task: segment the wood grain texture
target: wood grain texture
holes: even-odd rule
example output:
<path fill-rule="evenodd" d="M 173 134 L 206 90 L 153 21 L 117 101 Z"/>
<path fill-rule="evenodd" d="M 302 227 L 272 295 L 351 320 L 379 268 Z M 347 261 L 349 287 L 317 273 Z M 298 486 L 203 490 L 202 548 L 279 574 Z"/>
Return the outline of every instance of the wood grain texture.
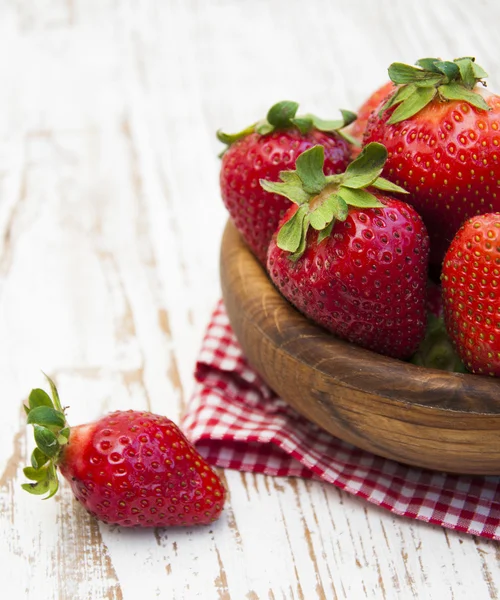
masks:
<path fill-rule="evenodd" d="M 232 223 L 228 221 L 223 238 L 221 252 L 221 281 L 224 301 L 232 327 L 249 362 L 277 394 L 302 414 L 333 435 L 366 450 L 397 461 L 430 469 L 468 474 L 500 475 L 500 381 L 493 378 L 444 372 L 420 367 L 376 354 L 336 338 L 304 317 L 286 301 L 276 289 L 259 262 L 251 253 Z"/>
<path fill-rule="evenodd" d="M 299 0 L 170 0 L 163 2 L 127 0 L 5 0 L 0 3 L 0 374 L 2 385 L 2 433 L 0 441 L 0 567 L 2 594 L 12 600 L 163 599 L 169 600 L 396 599 L 498 598 L 500 593 L 499 545 L 396 517 L 321 483 L 225 472 L 230 498 L 223 518 L 211 529 L 126 532 L 93 522 L 72 499 L 65 485 L 58 502 L 39 502 L 19 490 L 31 444 L 20 406 L 31 387 L 43 384 L 40 368 L 55 377 L 72 423 L 81 423 L 117 407 L 149 408 L 178 420 L 192 389 L 192 370 L 206 324 L 220 293 L 218 258 L 226 217 L 218 192 L 219 146 L 213 133 L 220 127 L 233 131 L 261 117 L 273 102 L 285 98 L 300 100 L 303 110 L 334 118 L 337 107 L 354 108 L 386 78 L 386 66 L 395 59 L 412 62 L 422 56 L 453 57 L 474 54 L 490 73 L 490 89 L 500 89 L 500 74 L 496 69 L 500 4 L 492 0 L 476 2 L 472 12 L 468 0 L 423 0 L 419 2 Z"/>

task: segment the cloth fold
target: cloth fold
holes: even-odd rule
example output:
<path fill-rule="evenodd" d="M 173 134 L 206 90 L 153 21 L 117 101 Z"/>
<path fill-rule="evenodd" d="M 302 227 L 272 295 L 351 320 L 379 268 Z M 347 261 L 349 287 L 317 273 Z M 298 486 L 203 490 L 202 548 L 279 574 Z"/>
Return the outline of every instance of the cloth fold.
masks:
<path fill-rule="evenodd" d="M 209 463 L 216 466 L 277 476 L 293 476 L 318 479 L 338 487 L 396 514 L 428 522 L 459 531 L 500 541 L 500 477 L 460 476 L 411 467 L 375 455 L 357 448 L 332 436 L 304 418 L 274 393 L 248 364 L 231 329 L 222 300 L 212 315 L 195 369 L 195 387 L 182 423 L 184 431 Z"/>

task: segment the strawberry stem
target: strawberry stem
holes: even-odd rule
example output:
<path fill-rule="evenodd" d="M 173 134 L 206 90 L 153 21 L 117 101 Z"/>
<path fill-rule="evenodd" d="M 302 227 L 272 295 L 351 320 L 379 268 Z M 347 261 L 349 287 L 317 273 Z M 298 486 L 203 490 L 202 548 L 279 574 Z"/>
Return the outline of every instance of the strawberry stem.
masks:
<path fill-rule="evenodd" d="M 372 187 L 388 192 L 407 193 L 404 189 L 386 180 L 380 176 L 387 158 L 387 151 L 384 145 L 370 142 L 359 155 L 347 168 L 343 174 L 327 176 L 324 173 L 324 148 L 320 145 L 314 146 L 303 153 L 296 159 L 296 171 L 282 171 L 279 176 L 281 182 L 260 181 L 261 186 L 267 191 L 284 196 L 300 207 L 281 227 L 277 236 L 277 246 L 290 253 L 289 259 L 295 261 L 304 253 L 306 237 L 309 226 L 318 231 L 318 243 L 330 234 L 336 220 L 344 221 L 348 215 L 349 207 L 372 208 L 383 206 L 379 200 L 365 188 Z"/>
<path fill-rule="evenodd" d="M 397 106 L 388 120 L 388 124 L 394 124 L 407 119 L 418 113 L 437 96 L 441 101 L 460 100 L 466 102 L 481 110 L 492 110 L 482 96 L 473 90 L 478 83 L 485 85 L 484 79 L 488 76 L 485 70 L 476 63 L 474 57 L 463 57 L 450 61 L 443 61 L 437 58 L 426 58 L 418 60 L 415 66 L 396 62 L 391 64 L 388 70 L 389 76 L 396 85 L 400 86 L 396 91 L 381 108 L 380 114 L 392 107 Z"/>
<path fill-rule="evenodd" d="M 33 389 L 29 395 L 28 404 L 24 406 L 27 416 L 27 423 L 34 425 L 34 435 L 36 446 L 31 456 L 31 466 L 24 468 L 24 475 L 33 482 L 22 484 L 22 488 L 33 495 L 42 495 L 47 494 L 46 499 L 51 497 L 58 491 L 58 480 L 56 466 L 63 448 L 69 442 L 70 432 L 55 384 L 48 376 L 44 374 L 51 388 L 52 398 L 42 389 Z"/>
<path fill-rule="evenodd" d="M 341 130 L 349 125 L 357 118 L 356 114 L 350 111 L 342 109 L 340 111 L 343 118 L 336 120 L 324 120 L 312 114 L 308 114 L 301 116 L 296 116 L 299 104 L 292 101 L 280 101 L 272 106 L 269 110 L 265 119 L 252 124 L 239 132 L 231 134 L 218 130 L 216 134 L 219 141 L 229 146 L 239 140 L 252 133 L 257 133 L 260 135 L 266 135 L 277 130 L 286 130 L 295 128 L 299 130 L 302 134 L 306 134 L 314 129 L 325 132 L 336 132 L 353 144 L 359 145 L 359 142 Z"/>

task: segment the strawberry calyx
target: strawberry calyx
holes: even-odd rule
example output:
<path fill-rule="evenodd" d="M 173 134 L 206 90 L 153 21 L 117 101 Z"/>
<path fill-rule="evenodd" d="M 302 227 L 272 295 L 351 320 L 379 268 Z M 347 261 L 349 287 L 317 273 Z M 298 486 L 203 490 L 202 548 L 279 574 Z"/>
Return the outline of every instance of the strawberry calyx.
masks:
<path fill-rule="evenodd" d="M 388 124 L 394 124 L 407 119 L 415 115 L 436 98 L 441 102 L 452 101 L 463 101 L 481 110 L 489 111 L 491 109 L 482 96 L 473 90 L 478 83 L 486 86 L 484 80 L 488 75 L 485 70 L 476 63 L 474 57 L 463 57 L 448 61 L 444 61 L 438 58 L 426 58 L 418 60 L 414 66 L 396 62 L 390 65 L 388 71 L 390 79 L 399 86 L 397 90 L 380 109 L 379 114 L 396 105 L 396 108 L 388 120 Z"/>
<path fill-rule="evenodd" d="M 325 175 L 323 170 L 324 164 L 324 147 L 318 144 L 304 152 L 296 159 L 296 170 L 287 170 L 280 173 L 281 182 L 273 182 L 261 179 L 260 184 L 266 191 L 284 196 L 299 207 L 288 220 L 281 225 L 277 237 L 277 246 L 283 250 L 290 252 L 289 258 L 293 261 L 298 260 L 305 250 L 307 233 L 310 226 L 318 232 L 318 244 L 330 235 L 336 221 L 346 221 L 350 207 L 365 208 L 374 208 L 384 206 L 376 197 L 365 188 L 371 187 L 385 192 L 408 193 L 403 189 L 380 176 L 387 158 L 387 151 L 384 145 L 374 142 L 365 146 L 357 158 L 351 162 L 344 173 L 336 175 Z"/>
<path fill-rule="evenodd" d="M 443 317 L 438 317 L 429 312 L 426 332 L 425 336 L 417 351 L 409 361 L 415 365 L 458 373 L 467 373 L 465 366 L 458 356 L 450 339 L 447 332 Z"/>
<path fill-rule="evenodd" d="M 312 114 L 306 114 L 301 116 L 297 116 L 297 112 L 299 104 L 292 101 L 282 101 L 273 105 L 268 112 L 266 118 L 253 124 L 237 133 L 229 134 L 218 129 L 216 136 L 220 141 L 228 146 L 252 133 L 257 133 L 260 135 L 266 135 L 278 130 L 286 130 L 294 128 L 298 129 L 304 135 L 314 129 L 325 132 L 337 132 L 351 144 L 359 145 L 359 142 L 345 132 L 341 130 L 349 125 L 357 118 L 356 114 L 348 110 L 340 109 L 342 118 L 337 120 L 324 120 Z"/>
<path fill-rule="evenodd" d="M 25 476 L 33 482 L 22 484 L 22 488 L 32 494 L 39 495 L 48 494 L 45 499 L 52 497 L 57 491 L 59 487 L 56 466 L 63 448 L 68 444 L 70 432 L 55 384 L 47 375 L 46 377 L 51 388 L 52 398 L 43 390 L 38 388 L 31 391 L 28 401 L 28 405 L 24 405 L 27 416 L 27 423 L 34 425 L 34 435 L 36 446 L 31 455 L 31 466 L 25 467 L 23 471 Z"/>

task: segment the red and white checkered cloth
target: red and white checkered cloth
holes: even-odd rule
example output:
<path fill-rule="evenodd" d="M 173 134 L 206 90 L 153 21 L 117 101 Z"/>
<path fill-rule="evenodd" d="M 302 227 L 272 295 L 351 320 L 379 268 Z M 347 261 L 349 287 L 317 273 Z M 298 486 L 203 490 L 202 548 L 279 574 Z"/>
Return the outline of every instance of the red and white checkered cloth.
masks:
<path fill-rule="evenodd" d="M 410 467 L 363 451 L 330 435 L 305 419 L 274 394 L 247 363 L 230 326 L 222 301 L 214 312 L 205 337 L 195 371 L 196 387 L 183 420 L 183 430 L 210 464 L 222 467 L 281 476 L 295 476 L 320 479 L 395 513 L 471 534 L 500 540 L 500 478 L 460 476 Z"/>

